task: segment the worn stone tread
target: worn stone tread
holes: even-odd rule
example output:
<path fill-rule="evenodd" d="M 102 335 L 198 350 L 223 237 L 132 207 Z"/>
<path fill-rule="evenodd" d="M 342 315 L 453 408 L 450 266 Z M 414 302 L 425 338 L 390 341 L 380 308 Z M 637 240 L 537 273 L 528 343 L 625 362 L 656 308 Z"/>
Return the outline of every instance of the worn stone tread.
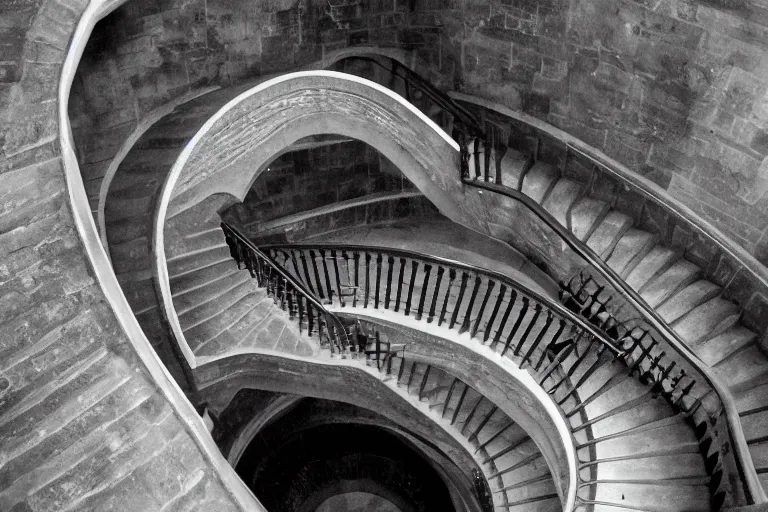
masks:
<path fill-rule="evenodd" d="M 572 180 L 565 178 L 561 178 L 556 183 L 542 204 L 545 210 L 552 214 L 555 219 L 562 225 L 570 229 L 569 220 L 569 213 L 572 207 L 582 194 L 583 190 L 582 185 Z"/>
<path fill-rule="evenodd" d="M 610 205 L 606 202 L 585 196 L 578 200 L 574 205 L 570 212 L 570 217 L 569 224 L 573 233 L 578 239 L 583 241 L 588 239 L 610 210 Z"/>
<path fill-rule="evenodd" d="M 533 162 L 531 157 L 522 152 L 509 148 L 501 160 L 500 164 L 501 184 L 516 190 L 520 190 L 525 175 L 530 168 Z"/>
<path fill-rule="evenodd" d="M 670 324 L 683 316 L 698 306 L 710 300 L 720 294 L 722 288 L 706 280 L 698 280 L 671 296 L 656 308 L 662 319 Z"/>
<path fill-rule="evenodd" d="M 718 296 L 700 305 L 678 319 L 671 325 L 674 330 L 685 342 L 693 344 L 714 337 L 738 324 L 740 314 L 737 305 Z"/>
<path fill-rule="evenodd" d="M 701 274 L 701 269 L 694 264 L 684 259 L 679 259 L 648 282 L 644 287 L 640 295 L 650 306 L 654 308 L 668 298 L 693 282 Z"/>
<path fill-rule="evenodd" d="M 559 169 L 551 165 L 541 162 L 536 162 L 524 176 L 521 191 L 538 203 L 541 203 L 553 186 L 560 175 Z"/>
<path fill-rule="evenodd" d="M 606 263 L 622 277 L 626 277 L 644 256 L 648 254 L 655 244 L 657 238 L 653 234 L 640 230 L 630 227 L 618 241 Z"/>
<path fill-rule="evenodd" d="M 672 250 L 662 246 L 657 245 L 647 254 L 629 274 L 626 278 L 626 283 L 641 294 L 644 289 L 644 287 L 671 264 L 680 257 Z"/>
<path fill-rule="evenodd" d="M 698 356 L 707 364 L 711 366 L 716 365 L 755 341 L 757 337 L 756 333 L 743 327 L 738 326 L 727 330 L 707 340 L 696 344 L 692 347 Z"/>
<path fill-rule="evenodd" d="M 632 220 L 629 216 L 617 211 L 610 211 L 585 243 L 601 258 L 605 260 L 611 253 L 619 240 L 632 225 Z"/>

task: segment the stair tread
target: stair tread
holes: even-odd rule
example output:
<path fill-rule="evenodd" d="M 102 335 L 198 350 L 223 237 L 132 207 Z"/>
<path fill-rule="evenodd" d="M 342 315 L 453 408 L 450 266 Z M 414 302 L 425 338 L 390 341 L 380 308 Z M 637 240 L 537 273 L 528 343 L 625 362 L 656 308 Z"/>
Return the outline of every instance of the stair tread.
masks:
<path fill-rule="evenodd" d="M 728 386 L 732 388 L 753 387 L 749 384 L 759 377 L 764 377 L 768 372 L 768 366 L 765 356 L 755 344 L 751 344 L 731 357 L 713 367 Z"/>
<path fill-rule="evenodd" d="M 761 470 L 768 468 L 768 441 L 763 442 L 751 444 L 750 443 L 749 448 L 753 463 L 756 469 Z"/>
<path fill-rule="evenodd" d="M 630 272 L 643 256 L 649 252 L 655 242 L 656 237 L 652 234 L 635 228 L 630 228 L 624 234 L 617 243 L 607 262 L 609 266 L 615 270 L 618 274 L 624 277 Z"/>
<path fill-rule="evenodd" d="M 577 201 L 571 210 L 570 220 L 571 230 L 578 239 L 583 241 L 588 237 L 607 214 L 610 208 L 607 202 L 585 196 Z"/>
<path fill-rule="evenodd" d="M 223 293 L 226 293 L 234 287 L 243 282 L 251 278 L 247 272 L 240 272 L 233 268 L 231 271 L 222 274 L 221 277 L 213 281 L 205 282 L 200 282 L 201 286 L 187 293 L 174 295 L 173 300 L 174 306 L 178 315 L 182 315 L 187 312 L 192 310 L 219 296 Z"/>
<path fill-rule="evenodd" d="M 509 148 L 506 152 L 500 163 L 501 183 L 506 186 L 520 191 L 523 179 L 531 164 L 531 157 L 522 152 Z"/>
<path fill-rule="evenodd" d="M 741 413 L 759 408 L 768 406 L 768 377 L 764 381 L 748 387 L 743 387 L 740 389 L 733 389 L 732 392 L 737 410 Z"/>
<path fill-rule="evenodd" d="M 664 269 L 674 260 L 678 258 L 677 254 L 672 250 L 662 246 L 657 245 L 647 254 L 629 274 L 626 279 L 627 284 L 636 290 L 642 292 L 646 283 L 653 279 L 655 275 Z"/>
<path fill-rule="evenodd" d="M 701 270 L 698 266 L 684 259 L 679 259 L 656 277 L 650 280 L 643 289 L 640 295 L 651 307 L 655 307 L 677 291 L 691 283 L 699 274 Z"/>
<path fill-rule="evenodd" d="M 658 484 L 649 483 L 617 482 L 605 482 L 598 484 L 594 500 L 605 503 L 614 503 L 618 508 L 609 510 L 620 510 L 625 507 L 637 510 L 644 510 L 651 502 L 656 506 L 661 506 L 671 511 L 685 510 L 690 511 L 710 511 L 710 492 L 706 484 L 691 485 L 671 484 L 659 480 Z"/>
<path fill-rule="evenodd" d="M 559 178 L 560 174 L 558 169 L 552 165 L 541 162 L 536 162 L 526 174 L 523 180 L 521 191 L 538 203 L 541 203 L 547 193 L 556 180 Z"/>
<path fill-rule="evenodd" d="M 181 295 L 192 291 L 202 284 L 211 282 L 223 276 L 233 272 L 236 273 L 240 272 L 247 273 L 246 270 L 237 270 L 237 264 L 230 258 L 223 259 L 217 263 L 177 277 L 170 277 L 170 287 L 173 296 Z"/>
<path fill-rule="evenodd" d="M 656 310 L 664 321 L 671 323 L 680 318 L 697 307 L 720 293 L 721 288 L 708 280 L 698 280 L 673 295 L 660 305 Z"/>
<path fill-rule="evenodd" d="M 765 439 L 768 434 L 768 410 L 763 410 L 748 414 L 741 415 L 741 421 L 745 437 L 748 442 L 760 439 Z"/>
<path fill-rule="evenodd" d="M 738 307 L 733 303 L 718 297 L 716 297 L 696 307 L 688 313 L 679 318 L 672 326 L 676 333 L 686 342 L 692 344 L 712 337 L 735 325 L 738 321 L 739 313 Z"/>
<path fill-rule="evenodd" d="M 568 227 L 568 214 L 571 207 L 582 194 L 582 185 L 570 179 L 561 178 L 556 183 L 542 205 L 561 225 Z"/>
<path fill-rule="evenodd" d="M 608 213 L 589 238 L 586 243 L 600 258 L 604 259 L 609 255 L 620 238 L 632 225 L 632 218 L 618 211 L 612 211 Z"/>
<path fill-rule="evenodd" d="M 743 327 L 737 326 L 719 334 L 716 336 L 696 345 L 694 349 L 697 355 L 707 364 L 713 366 L 720 362 L 752 343 L 757 337 L 755 333 Z"/>

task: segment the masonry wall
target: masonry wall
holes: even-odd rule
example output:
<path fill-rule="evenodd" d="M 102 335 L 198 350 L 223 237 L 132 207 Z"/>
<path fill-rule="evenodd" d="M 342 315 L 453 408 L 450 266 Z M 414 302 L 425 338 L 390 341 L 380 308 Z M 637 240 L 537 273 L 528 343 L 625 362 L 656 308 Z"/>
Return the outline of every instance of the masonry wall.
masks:
<path fill-rule="evenodd" d="M 466 91 L 533 114 L 587 141 L 668 189 L 675 196 L 729 234 L 762 261 L 768 263 L 768 183 L 768 10 L 757 0 L 338 0 L 294 0 L 250 2 L 230 0 L 132 0 L 103 22 L 84 59 L 71 107 L 84 171 L 96 195 L 100 177 L 120 143 L 146 113 L 175 97 L 209 86 L 224 86 L 272 73 L 290 70 L 317 60 L 332 50 L 355 45 L 372 45 L 412 50 L 417 56 L 417 69 L 445 88 Z"/>
<path fill-rule="evenodd" d="M 228 213 L 236 215 L 243 224 L 267 221 L 371 194 L 383 192 L 407 192 L 416 191 L 415 186 L 390 162 L 373 148 L 360 141 L 350 141 L 286 153 L 280 156 L 268 166 L 268 171 L 259 175 L 243 202 L 232 207 Z"/>

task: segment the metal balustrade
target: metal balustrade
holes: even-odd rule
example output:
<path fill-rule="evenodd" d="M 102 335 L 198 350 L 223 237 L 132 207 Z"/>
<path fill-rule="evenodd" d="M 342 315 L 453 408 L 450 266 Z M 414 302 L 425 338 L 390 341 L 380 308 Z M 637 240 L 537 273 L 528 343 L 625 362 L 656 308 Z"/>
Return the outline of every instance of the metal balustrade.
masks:
<path fill-rule="evenodd" d="M 385 310 L 448 329 L 477 341 L 510 358 L 532 375 L 553 398 L 569 419 L 579 418 L 572 430 L 580 454 L 580 487 L 589 491 L 578 498 L 581 506 L 593 505 L 597 466 L 590 426 L 601 418 L 589 420 L 584 414 L 585 407 L 594 397 L 583 401 L 579 392 L 603 367 L 620 363 L 626 368 L 622 374 L 636 379 L 648 388 L 648 395 L 662 398 L 694 427 L 710 482 L 713 508 L 717 509 L 724 503 L 731 483 L 724 472 L 722 434 L 714 428 L 724 425 L 710 424 L 712 393 L 703 397 L 693 394 L 697 380 L 673 361 L 656 352 L 658 343 L 649 340 L 647 334 L 605 320 L 601 306 L 592 309 L 591 323 L 553 299 L 539 295 L 501 274 L 453 261 L 406 251 L 353 246 L 291 245 L 254 247 L 225 224 L 224 230 L 239 249 L 233 251 L 243 262 L 248 259 L 244 252 L 258 250 L 249 268 L 269 268 L 262 279 L 278 303 L 289 312 L 297 294 L 311 297 L 312 311 L 320 311 L 320 340 L 336 354 L 364 353 L 385 373 L 396 351 L 378 346 L 373 350 L 368 340 L 358 346 L 356 330 L 349 321 L 342 338 L 339 334 L 344 326 L 345 311 Z M 294 307 L 294 318 L 307 324 L 308 320 Z M 622 404 L 616 410 L 620 412 L 634 404 Z"/>

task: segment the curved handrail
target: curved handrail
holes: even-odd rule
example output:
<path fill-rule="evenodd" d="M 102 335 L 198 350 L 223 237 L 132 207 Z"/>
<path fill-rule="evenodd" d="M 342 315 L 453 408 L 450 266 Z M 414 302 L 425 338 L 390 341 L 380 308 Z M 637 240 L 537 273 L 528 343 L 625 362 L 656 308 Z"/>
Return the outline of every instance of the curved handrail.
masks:
<path fill-rule="evenodd" d="M 466 184 L 503 195 L 520 203 L 549 228 L 556 233 L 569 248 L 593 267 L 599 270 L 611 286 L 631 304 L 672 347 L 688 364 L 697 369 L 706 382 L 717 394 L 723 407 L 731 443 L 734 447 L 733 453 L 736 459 L 736 466 L 746 484 L 747 499 L 755 503 L 765 502 L 765 496 L 753 465 L 747 463 L 751 458 L 737 410 L 727 387 L 721 383 L 710 367 L 703 362 L 661 318 L 659 314 L 645 302 L 636 291 L 629 287 L 623 279 L 590 248 L 576 239 L 574 235 L 533 200 L 521 192 L 502 185 L 473 179 L 463 176 L 462 181 Z"/>
<path fill-rule="evenodd" d="M 308 334 L 312 333 L 311 323 L 312 319 L 311 308 L 313 307 L 325 317 L 327 323 L 329 318 L 335 325 L 334 331 L 328 326 L 328 336 L 330 340 L 335 342 L 336 347 L 340 350 L 346 350 L 350 345 L 347 331 L 342 321 L 335 315 L 327 310 L 318 297 L 276 263 L 234 227 L 222 222 L 221 226 L 225 234 L 227 244 L 231 255 L 240 268 L 241 262 L 248 269 L 252 277 L 258 277 L 260 286 L 265 283 L 267 287 L 282 285 L 282 290 L 275 290 L 275 296 L 281 300 L 287 300 L 289 312 L 293 314 L 292 302 L 294 293 L 298 293 L 302 297 L 297 299 L 297 307 L 299 311 L 299 325 L 301 325 L 304 307 L 306 307 L 307 316 L 310 323 Z M 319 338 L 322 338 L 322 324 L 318 319 Z M 273 282 L 273 271 L 283 283 Z M 302 298 L 309 304 L 301 305 Z M 332 353 L 335 343 L 330 343 Z M 268 267 L 266 271 L 262 267 L 262 263 Z M 259 258 L 254 261 L 253 256 Z"/>
<path fill-rule="evenodd" d="M 459 92 L 452 91 L 446 94 L 453 100 L 475 105 L 484 109 L 496 112 L 533 128 L 565 143 L 566 148 L 579 154 L 586 158 L 626 186 L 632 188 L 644 197 L 660 205 L 678 220 L 693 228 L 698 233 L 727 253 L 745 269 L 768 287 L 768 268 L 717 228 L 708 223 L 693 211 L 668 194 L 666 190 L 642 176 L 637 175 L 633 171 L 611 157 L 560 129 L 552 126 L 532 116 L 483 99 Z"/>
<path fill-rule="evenodd" d="M 617 356 L 624 354 L 624 350 L 615 345 L 611 337 L 600 328 L 589 323 L 557 301 L 525 286 L 502 273 L 479 266 L 462 262 L 448 258 L 395 248 L 375 246 L 367 246 L 342 243 L 344 244 L 335 244 L 333 248 L 346 251 L 374 252 L 406 258 L 416 259 L 434 264 L 443 265 L 464 271 L 478 273 L 502 282 L 508 287 L 542 304 L 563 318 L 587 332 Z M 260 246 L 263 251 L 291 249 L 310 250 L 331 250 L 332 246 L 325 244 L 269 244 Z"/>

